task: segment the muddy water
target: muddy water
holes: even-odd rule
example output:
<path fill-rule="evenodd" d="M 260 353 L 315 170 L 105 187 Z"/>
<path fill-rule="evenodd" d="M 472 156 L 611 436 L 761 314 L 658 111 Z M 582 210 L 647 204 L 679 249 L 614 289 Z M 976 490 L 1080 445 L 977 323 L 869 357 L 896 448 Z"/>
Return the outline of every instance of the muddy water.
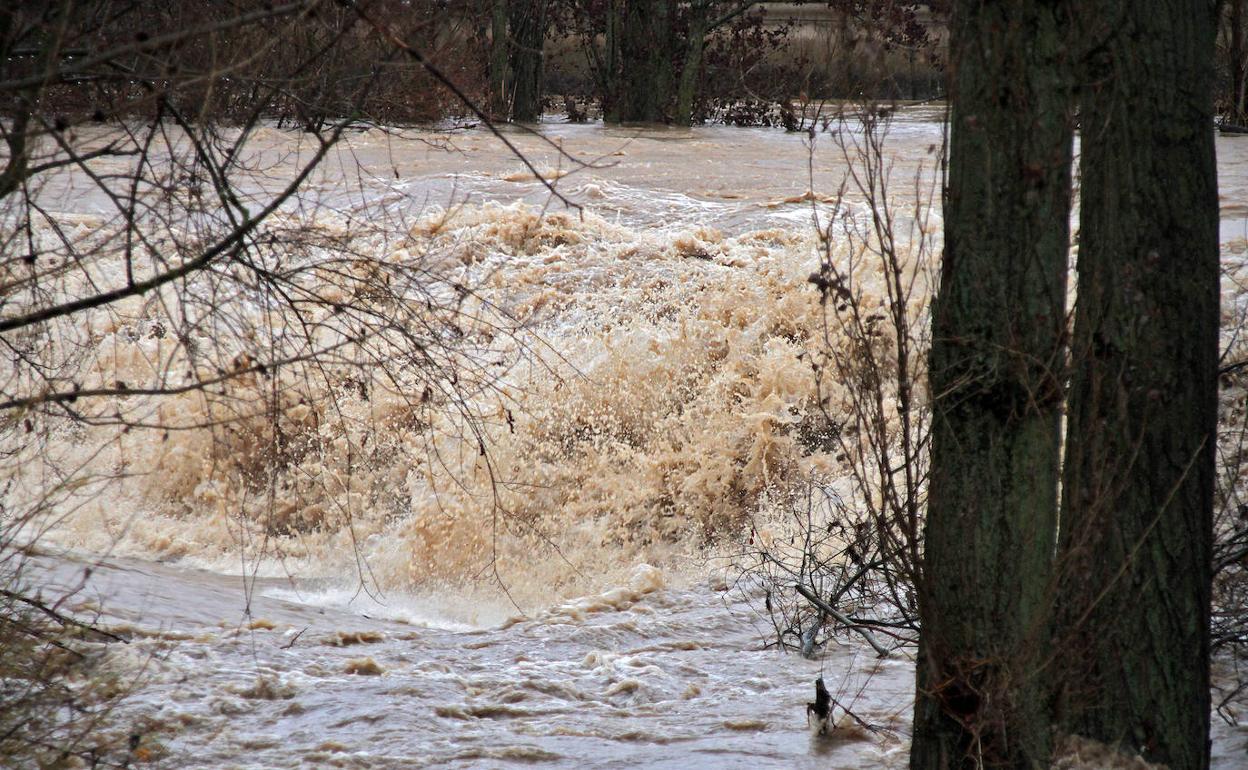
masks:
<path fill-rule="evenodd" d="M 884 726 L 904 727 L 910 681 L 910 664 L 900 660 L 880 662 L 848 646 L 821 663 L 760 651 L 753 617 L 707 584 L 665 586 L 661 572 L 642 567 L 622 586 L 550 607 L 524 620 L 503 607 L 464 607 L 452 598 L 388 597 L 384 606 L 347 592 L 261 580 L 254 588 L 250 620 L 241 617 L 242 585 L 219 575 L 139 562 L 105 561 L 92 582 L 112 628 L 132 641 L 113 655 L 118 670 L 140 672 L 145 685 L 140 694 L 149 742 L 175 767 L 495 767 L 532 765 L 567 767 L 877 767 L 903 764 L 904 741 L 851 733 L 843 740 L 814 739 L 803 727 L 803 701 L 820 670 L 833 682 L 854 689 L 870 679 L 871 693 L 859 699 Z"/>
<path fill-rule="evenodd" d="M 314 179 L 305 198 L 329 220 L 382 211 L 402 226 L 403 235 L 373 244 L 398 254 L 451 254 L 483 294 L 517 316 L 554 356 L 507 376 L 512 418 L 491 428 L 492 455 L 514 484 L 505 503 L 535 529 L 491 538 L 492 512 L 471 459 L 452 484 L 436 475 L 422 443 L 403 439 L 350 472 L 387 495 L 359 492 L 348 479 L 334 504 L 352 516 L 334 518 L 326 489 L 290 486 L 284 514 L 308 525 L 255 543 L 264 512 L 224 473 L 213 441 L 179 434 L 156 445 L 143 438 L 101 439 L 101 463 L 155 469 L 59 516 L 43 546 L 31 574 L 50 588 L 76 586 L 87 564 L 92 573 L 71 606 L 131 640 L 108 651 L 109 665 L 143 684 L 132 703 L 154 757 L 173 767 L 904 767 L 913 669 L 903 654 L 881 662 L 853 640 L 831 640 L 817 661 L 763 649 L 766 631 L 750 586 L 733 583 L 729 559 L 747 530 L 784 532 L 771 494 L 789 478 L 833 477 L 844 468 L 792 437 L 811 409 L 811 376 L 801 358 L 818 306 L 805 280 L 816 262 L 812 216 L 826 216 L 846 174 L 842 145 L 823 135 L 812 149 L 802 136 L 748 129 L 624 130 L 549 124 L 538 137 L 510 130 L 506 136 L 557 186 L 558 198 L 483 130 L 355 134 Z M 940 132 L 938 110 L 918 108 L 898 115 L 886 143 L 894 194 L 929 185 Z M 1234 278 L 1245 255 L 1248 140 L 1219 139 L 1225 253 Z M 813 736 L 806 726 L 804 706 L 820 674 L 880 731 Z M 88 218 L 107 209 L 69 176 L 47 186 L 44 203 Z M 1216 723 L 1216 767 L 1242 767 L 1248 732 Z M 310 150 L 291 135 L 266 129 L 256 140 L 278 168 Z M 365 405 L 334 392 L 324 399 L 385 426 L 401 406 L 376 396 Z M 348 467 L 330 448 L 294 470 L 307 477 Z M 118 333 L 99 342 L 122 368 L 138 343 Z M 152 320 L 137 314 L 126 322 L 142 332 Z M 851 146 L 862 134 L 849 125 L 841 136 Z M 1244 293 L 1228 286 L 1229 310 Z M 578 166 L 547 142 L 592 166 Z"/>

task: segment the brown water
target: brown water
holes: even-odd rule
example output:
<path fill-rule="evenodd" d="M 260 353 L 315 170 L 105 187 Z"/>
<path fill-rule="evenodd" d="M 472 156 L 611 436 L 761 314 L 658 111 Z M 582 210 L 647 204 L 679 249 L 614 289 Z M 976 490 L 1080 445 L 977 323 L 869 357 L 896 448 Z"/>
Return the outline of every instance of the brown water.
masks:
<path fill-rule="evenodd" d="M 847 166 L 836 141 L 754 129 L 626 130 L 551 124 L 541 134 L 593 168 L 579 168 L 536 137 L 510 130 L 507 135 L 579 210 L 553 197 L 497 140 L 481 130 L 433 133 L 369 131 L 352 137 L 308 188 L 317 225 L 346 232 L 353 213 L 388 219 L 361 244 L 397 260 L 434 259 L 525 324 L 525 364 L 505 369 L 499 392 L 481 398 L 492 462 L 510 484 L 492 490 L 475 448 L 450 421 L 413 430 L 404 393 L 376 389 L 367 400 L 336 390 L 292 407 L 283 415 L 319 448 L 292 462 L 276 500 L 247 487 L 229 461 L 247 448 L 206 431 L 118 435 L 105 427 L 61 436 L 60 461 L 135 473 L 125 482 L 59 510 L 31 572 L 49 586 L 75 586 L 84 564 L 94 571 L 72 606 L 132 640 L 109 648 L 109 664 L 144 683 L 133 704 L 156 751 L 172 767 L 905 767 L 913 668 L 903 654 L 881 661 L 854 641 L 831 641 L 815 661 L 762 648 L 768 629 L 751 607 L 761 598 L 748 583 L 734 584 L 733 559 L 748 531 L 761 538 L 785 536 L 784 493 L 803 478 L 833 483 L 846 471 L 835 457 L 802 444 L 795 429 L 813 416 L 813 377 L 804 359 L 820 308 L 806 278 L 818 263 L 813 217 L 827 217 Z M 94 322 L 88 366 L 99 377 L 137 381 L 169 352 L 151 309 L 135 306 Z M 1219 139 L 1229 320 L 1239 317 L 1248 227 L 1248 139 Z M 893 195 L 904 201 L 916 186 L 929 193 L 940 132 L 938 109 L 903 110 L 888 131 Z M 881 732 L 813 736 L 805 723 L 805 705 L 820 674 Z M 89 231 L 108 208 L 70 175 L 46 187 L 44 203 Z M 1215 767 L 1243 767 L 1248 731 L 1216 724 Z M 326 416 L 332 409 L 367 427 L 386 450 L 359 456 Z M 258 141 L 275 163 L 310 150 L 293 135 L 266 129 Z M 153 408 L 169 420 L 205 408 L 190 396 Z M 882 300 L 867 263 L 858 272 L 868 303 Z M 39 469 L 9 469 L 33 490 Z M 850 190 L 849 211 L 863 213 L 862 193 Z M 429 435 L 451 464 L 431 460 Z M 515 523 L 497 527 L 498 500 Z M 899 227 L 913 234 L 903 206 Z"/>

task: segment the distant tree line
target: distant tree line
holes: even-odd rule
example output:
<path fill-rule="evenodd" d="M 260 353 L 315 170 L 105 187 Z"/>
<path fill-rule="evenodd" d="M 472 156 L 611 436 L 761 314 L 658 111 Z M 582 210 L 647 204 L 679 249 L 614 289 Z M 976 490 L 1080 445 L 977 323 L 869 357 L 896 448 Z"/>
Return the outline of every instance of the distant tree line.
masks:
<path fill-rule="evenodd" d="M 21 73 L 34 77 L 49 65 L 49 55 L 71 70 L 101 51 L 116 50 L 120 53 L 83 71 L 39 85 L 40 104 L 66 122 L 150 116 L 153 105 L 162 101 L 190 118 L 241 124 L 255 115 L 315 131 L 342 117 L 401 124 L 430 122 L 464 108 L 449 91 L 439 86 L 422 64 L 400 54 L 375 25 L 362 23 L 358 8 L 367 9 L 368 18 L 419 50 L 469 92 L 481 92 L 476 63 L 465 41 L 465 21 L 449 15 L 437 0 L 371 0 L 365 3 L 324 3 L 180 0 L 159 3 L 55 2 L 24 0 L 0 10 L 0 57 L 9 76 Z M 10 90 L 2 107 L 9 115 L 19 112 L 20 90 Z M 184 34 L 190 29 L 204 29 L 202 34 Z M 62 30 L 55 23 L 71 18 Z M 167 38 L 168 44 L 147 45 Z"/>
<path fill-rule="evenodd" d="M 829 93 L 827 82 L 811 82 L 815 64 L 805 55 L 788 49 L 795 21 L 768 16 L 769 3 L 735 0 L 491 0 L 490 102 L 496 116 L 522 121 L 535 120 L 542 108 L 545 63 L 551 44 L 574 41 L 576 52 L 585 61 L 592 98 L 600 104 L 607 122 L 668 122 L 686 125 L 706 118 L 714 102 L 721 106 L 728 122 L 761 122 L 758 112 L 733 112 L 740 103 L 782 104 L 812 90 L 823 96 L 859 96 L 863 87 L 879 96 L 883 83 L 858 84 L 853 93 Z M 936 39 L 920 20 L 920 10 L 939 4 L 858 0 L 810 2 L 811 7 L 826 7 L 868 32 L 881 47 L 908 50 L 928 60 L 935 56 Z"/>
<path fill-rule="evenodd" d="M 567 94 L 559 85 L 575 81 L 575 96 L 598 103 L 607 121 L 692 123 L 715 116 L 736 123 L 763 123 L 768 110 L 801 96 L 852 96 L 863 90 L 896 96 L 887 84 L 842 78 L 831 88 L 827 73 L 818 74 L 810 55 L 791 46 L 795 22 L 768 13 L 769 3 L 728 0 L 479 0 L 454 6 L 438 0 L 372 0 L 362 3 L 323 3 L 293 15 L 282 10 L 300 3 L 186 0 L 121 5 L 99 1 L 60 4 L 23 0 L 0 10 L 0 54 L 8 71 L 33 75 L 43 65 L 53 18 L 73 17 L 55 52 L 69 64 L 86 52 L 178 36 L 155 56 L 145 52 L 110 60 L 107 66 L 41 87 L 40 99 L 70 122 L 148 115 L 156 93 L 187 116 L 244 124 L 253 114 L 313 131 L 343 117 L 388 124 L 428 123 L 469 110 L 464 97 L 499 120 L 535 121 L 554 98 Z M 919 19 L 924 3 L 836 0 L 806 4 L 833 9 L 877 48 L 908 52 L 935 67 L 938 40 Z M 181 29 L 218 26 L 204 35 L 176 35 Z M 395 39 L 420 52 L 421 62 L 400 51 Z M 430 75 L 427 64 L 433 64 L 455 88 Z M 554 49 L 561 51 L 558 68 L 550 66 Z M 366 8 L 370 24 L 362 23 L 358 9 Z M 0 107 L 14 115 L 12 101 Z"/>
<path fill-rule="evenodd" d="M 568 96 L 596 103 L 608 122 L 666 122 L 685 125 L 710 120 L 742 124 L 785 123 L 784 108 L 792 102 L 828 98 L 928 98 L 944 94 L 949 3 L 900 0 L 799 0 L 784 6 L 803 5 L 837 19 L 840 49 L 834 54 L 796 43 L 802 26 L 768 3 L 745 0 L 479 0 L 453 5 L 437 0 L 373 0 L 365 4 L 371 19 L 418 51 L 452 81 L 458 90 L 496 119 L 530 122 Z M 227 21 L 249 13 L 258 18 L 244 29 L 234 25 L 166 47 L 158 64 L 152 61 L 112 62 L 109 71 L 59 83 L 42 95 L 70 120 L 85 116 L 97 119 L 142 113 L 147 96 L 177 80 L 177 101 L 186 114 L 240 122 L 256 109 L 280 123 L 314 129 L 342 116 L 389 124 L 428 123 L 468 111 L 459 98 L 372 26 L 361 23 L 353 3 L 326 4 L 293 20 L 270 11 L 283 5 L 247 0 L 172 0 L 162 3 L 69 2 L 75 20 L 62 53 L 67 56 L 137 37 L 156 37 L 195 24 Z M 1248 124 L 1248 46 L 1245 42 L 1245 0 L 1223 0 L 1217 44 L 1218 112 L 1224 123 Z M 0 11 L 1 55 L 10 69 L 35 71 L 45 26 L 31 21 L 59 13 L 61 4 L 23 0 Z M 181 74 L 197 73 L 195 84 Z"/>
<path fill-rule="evenodd" d="M 846 46 L 835 61 L 818 61 L 793 43 L 798 24 L 770 8 L 774 3 L 739 0 L 482 0 L 490 6 L 477 14 L 490 16 L 489 100 L 494 116 L 524 122 L 535 120 L 553 96 L 564 97 L 569 83 L 599 104 L 607 122 L 665 122 L 687 124 L 714 118 L 730 123 L 766 123 L 765 112 L 802 98 L 926 98 L 944 95 L 950 3 L 901 0 L 801 0 L 786 4 L 827 10 L 861 44 Z M 1225 123 L 1248 124 L 1248 46 L 1245 42 L 1245 0 L 1223 0 L 1217 47 L 1218 111 Z M 581 61 L 587 77 L 574 76 L 569 60 L 552 67 L 552 48 L 567 49 L 570 40 L 575 43 L 564 59 Z M 921 67 L 930 77 L 919 90 L 904 65 Z"/>

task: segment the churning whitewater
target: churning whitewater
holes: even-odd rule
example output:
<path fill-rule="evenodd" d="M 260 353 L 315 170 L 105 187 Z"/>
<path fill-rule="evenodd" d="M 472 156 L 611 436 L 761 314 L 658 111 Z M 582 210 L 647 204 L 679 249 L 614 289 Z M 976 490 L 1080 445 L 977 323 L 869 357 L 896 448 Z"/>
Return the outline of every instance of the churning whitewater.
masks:
<path fill-rule="evenodd" d="M 276 224 L 302 233 L 313 259 L 329 246 L 419 270 L 437 280 L 428 302 L 454 305 L 459 344 L 438 361 L 464 374 L 452 383 L 389 370 L 323 381 L 296 370 L 233 379 L 228 397 L 119 398 L 118 411 L 176 429 L 118 433 L 114 425 L 64 427 L 37 446 L 12 447 L 10 500 L 16 508 L 47 489 L 49 461 L 117 481 L 72 494 L 40 521 L 31 572 L 47 594 L 76 589 L 66 608 L 130 642 L 99 647 L 121 686 L 139 685 L 131 702 L 151 756 L 173 767 L 312 767 L 889 768 L 906 766 L 914 667 L 904 653 L 880 660 L 855 638 L 833 638 L 813 660 L 763 647 L 772 630 L 758 608 L 768 599 L 738 569 L 743 544 L 791 536 L 785 500 L 811 478 L 835 487 L 848 468 L 825 434 L 827 417 L 850 398 L 811 370 L 823 308 L 809 278 L 822 256 L 818 227 L 833 216 L 866 217 L 867 203 L 852 188 L 840 199 L 853 123 L 816 139 L 762 128 L 626 129 L 551 124 L 507 135 L 556 189 L 556 195 L 487 131 L 362 131 L 347 137 Z M 140 382 L 196 365 L 160 323 L 179 299 L 135 299 L 59 331 L 58 343 L 73 347 L 83 383 Z M 903 201 L 934 194 L 942 110 L 900 109 L 888 132 L 889 194 Z M 1228 320 L 1245 312 L 1248 140 L 1221 140 L 1225 306 Z M 106 237 L 109 206 L 67 171 L 38 193 L 73 238 Z M 804 714 L 819 675 L 877 732 L 847 728 L 814 736 Z M 264 129 L 251 142 L 275 185 L 310 151 L 295 133 Z M 849 241 L 832 243 L 833 257 L 850 266 L 868 308 L 887 302 L 871 261 Z M 1215 720 L 1215 768 L 1239 767 L 1248 733 Z M 278 333 L 261 298 L 242 296 L 235 333 Z M 911 243 L 938 237 L 940 222 L 901 207 L 897 230 Z M 372 301 L 366 290 L 347 294 L 326 281 L 324 304 Z M 927 286 L 911 295 L 916 315 L 926 311 Z M 351 274 L 358 288 L 377 277 Z"/>

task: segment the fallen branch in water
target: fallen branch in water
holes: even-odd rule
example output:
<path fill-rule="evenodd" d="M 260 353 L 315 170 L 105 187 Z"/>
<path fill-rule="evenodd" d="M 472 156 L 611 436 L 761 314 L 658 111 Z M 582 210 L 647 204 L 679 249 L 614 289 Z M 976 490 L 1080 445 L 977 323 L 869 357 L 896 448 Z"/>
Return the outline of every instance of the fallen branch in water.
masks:
<path fill-rule="evenodd" d="M 870 630 L 856 623 L 847 616 L 838 611 L 820 597 L 811 589 L 799 583 L 795 585 L 797 591 L 817 608 L 826 613 L 850 629 L 861 635 L 874 650 L 878 653 L 879 657 L 888 657 L 889 651 L 879 643 Z"/>
<path fill-rule="evenodd" d="M 284 650 L 292 648 L 297 641 L 303 634 L 307 630 L 307 626 L 299 631 L 285 644 L 280 648 Z"/>

